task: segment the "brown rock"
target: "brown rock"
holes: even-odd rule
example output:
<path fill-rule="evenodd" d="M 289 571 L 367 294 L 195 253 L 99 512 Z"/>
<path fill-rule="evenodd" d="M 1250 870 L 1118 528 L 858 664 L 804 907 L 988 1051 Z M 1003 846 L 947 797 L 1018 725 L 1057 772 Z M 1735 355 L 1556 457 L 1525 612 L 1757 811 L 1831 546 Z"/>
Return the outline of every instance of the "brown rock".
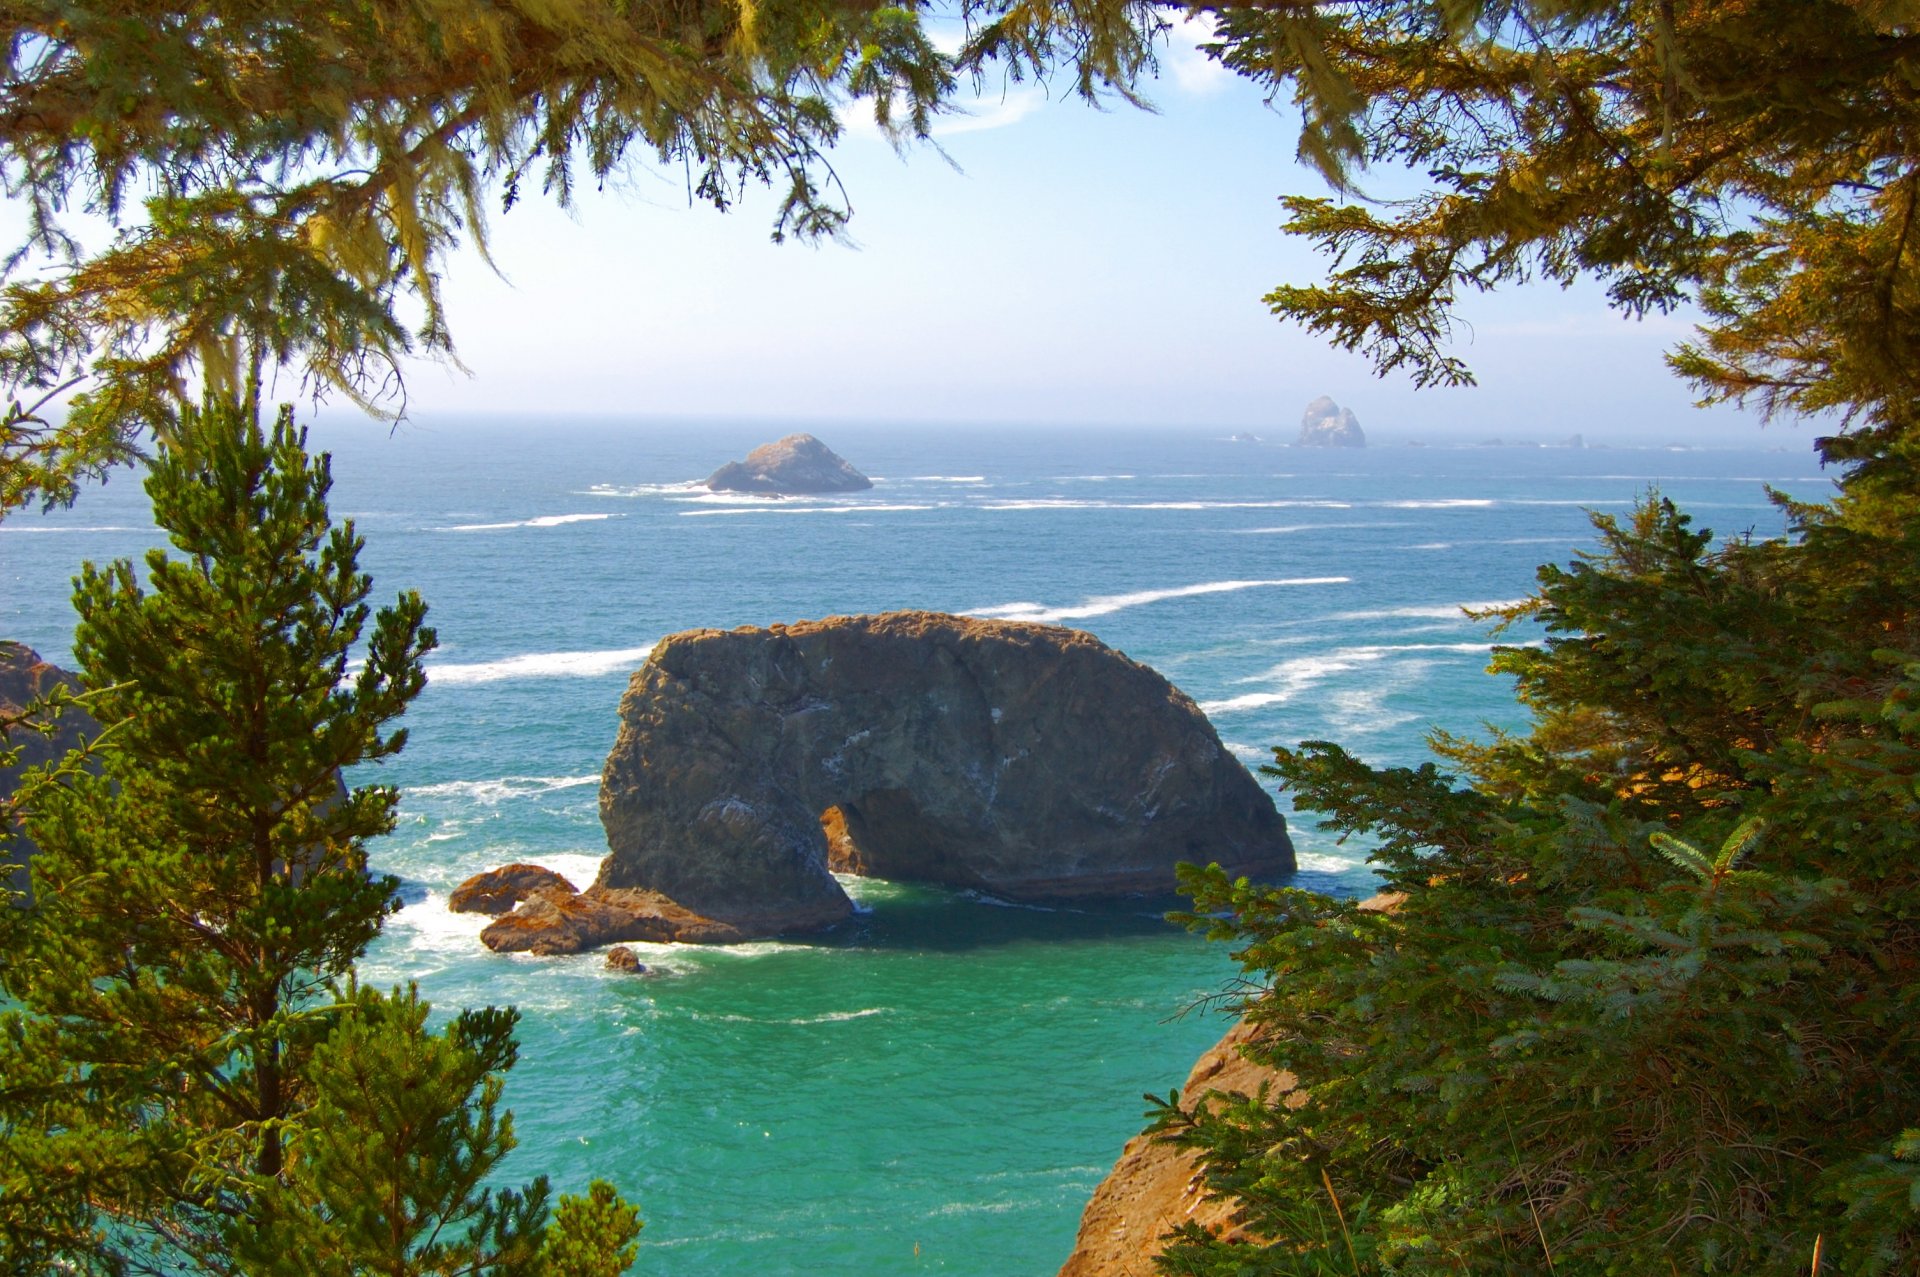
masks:
<path fill-rule="evenodd" d="M 624 945 L 615 945 L 607 951 L 605 966 L 609 969 L 644 975 L 647 969 L 632 949 Z"/>
<path fill-rule="evenodd" d="M 580 953 L 619 941 L 659 943 L 733 943 L 750 937 L 731 925 L 700 916 L 655 893 L 628 889 L 609 889 L 596 885 L 579 894 L 562 887 L 547 887 L 522 902 L 513 912 L 498 918 L 481 932 L 482 943 L 498 952 L 525 952 L 546 956 Z"/>
<path fill-rule="evenodd" d="M 537 865 L 517 863 L 474 875 L 455 888 L 449 898 L 449 911 L 459 913 L 506 914 L 530 896 L 547 888 L 560 887 L 569 895 L 579 890 L 561 874 Z"/>
<path fill-rule="evenodd" d="M 21 770 L 58 759 L 98 732 L 98 724 L 80 708 L 69 708 L 60 714 L 55 732 L 49 737 L 22 724 L 11 731 L 0 725 L 0 748 L 21 750 L 13 768 L 0 768 L 0 805 L 16 793 Z M 81 689 L 77 677 L 42 660 L 32 649 L 18 643 L 0 642 L 0 724 L 23 714 L 29 706 L 60 687 L 78 693 Z M 0 871 L 9 890 L 23 894 L 21 903 L 31 903 L 27 864 L 35 849 L 30 841 L 16 832 L 14 839 L 0 846 Z"/>
<path fill-rule="evenodd" d="M 852 905 L 828 870 L 973 888 L 1017 901 L 1172 892 L 1176 863 L 1218 861 L 1232 873 L 1264 878 L 1289 873 L 1295 864 L 1281 815 L 1192 702 L 1158 674 L 1080 632 L 1049 626 L 903 611 L 756 629 L 692 631 L 662 639 L 621 700 L 621 728 L 603 775 L 600 809 L 610 848 L 594 889 L 643 889 L 747 937 L 817 929 L 848 917 Z"/>
<path fill-rule="evenodd" d="M 711 475 L 705 484 L 711 491 L 732 491 L 770 495 L 808 495 L 865 491 L 873 486 L 870 480 L 811 434 L 797 433 L 753 449 L 743 462 L 730 462 Z"/>
<path fill-rule="evenodd" d="M 1167 1232 L 1189 1220 L 1220 1234 L 1236 1228 L 1232 1203 L 1208 1198 L 1193 1154 L 1144 1134 L 1129 1140 L 1111 1174 L 1099 1185 L 1083 1214 L 1075 1246 L 1060 1272 L 1060 1277 L 1132 1277 L 1150 1274 Z M 1254 1037 L 1254 1028 L 1243 1020 L 1199 1058 L 1181 1092 L 1181 1103 L 1190 1111 L 1212 1093 L 1257 1094 L 1264 1083 L 1282 1103 L 1301 1095 L 1291 1074 L 1266 1068 L 1245 1058 L 1241 1048 Z"/>

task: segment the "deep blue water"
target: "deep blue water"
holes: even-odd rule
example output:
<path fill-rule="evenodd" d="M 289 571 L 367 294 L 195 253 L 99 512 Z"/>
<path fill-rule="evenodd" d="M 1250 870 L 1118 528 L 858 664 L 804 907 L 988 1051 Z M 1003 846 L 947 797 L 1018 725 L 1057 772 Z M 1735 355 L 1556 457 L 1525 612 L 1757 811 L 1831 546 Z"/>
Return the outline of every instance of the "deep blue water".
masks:
<path fill-rule="evenodd" d="M 998 1277 L 1051 1273 L 1067 1254 L 1084 1200 L 1140 1122 L 1142 1091 L 1166 1092 L 1226 1024 L 1204 1001 L 1232 986 L 1227 954 L 1162 922 L 1147 903 L 1051 912 L 876 882 L 854 888 L 871 912 L 818 942 L 642 952 L 656 978 L 612 976 L 596 960 L 492 956 L 477 944 L 478 920 L 445 913 L 445 892 L 471 873 L 518 859 L 545 863 L 586 883 L 603 851 L 595 791 L 626 677 L 664 633 L 909 607 L 1072 624 L 1159 669 L 1203 705 L 1230 748 L 1254 765 L 1271 743 L 1330 738 L 1379 763 L 1421 762 L 1426 731 L 1520 723 L 1508 685 L 1485 674 L 1490 638 L 1459 607 L 1523 597 L 1538 565 L 1593 545 L 1588 511 L 1621 514 L 1656 485 L 1722 535 L 1782 533 L 1763 484 L 1815 499 L 1830 491 L 1808 451 L 1388 447 L 1334 452 L 1238 443 L 1196 432 L 841 427 L 812 429 L 877 481 L 873 492 L 844 500 L 768 501 L 710 495 L 688 483 L 784 430 L 776 424 L 566 423 L 531 420 L 385 428 L 346 420 L 315 430 L 314 444 L 335 450 L 335 514 L 356 521 L 380 599 L 404 587 L 424 593 L 442 640 L 403 755 L 381 769 L 405 793 L 401 828 L 374 856 L 416 888 L 362 967 L 375 982 L 415 980 L 439 1006 L 511 1002 L 522 1010 L 522 1058 L 507 1087 L 520 1140 L 511 1177 L 547 1172 L 565 1189 L 607 1176 L 641 1204 L 648 1222 L 638 1271 L 658 1275 L 942 1272 Z M 155 540 L 136 480 L 124 474 L 68 511 L 0 523 L 0 632 L 64 661 L 71 638 L 68 581 L 82 560 L 136 555 Z M 1301 885 L 1352 894 L 1369 890 L 1364 851 L 1294 819 Z"/>

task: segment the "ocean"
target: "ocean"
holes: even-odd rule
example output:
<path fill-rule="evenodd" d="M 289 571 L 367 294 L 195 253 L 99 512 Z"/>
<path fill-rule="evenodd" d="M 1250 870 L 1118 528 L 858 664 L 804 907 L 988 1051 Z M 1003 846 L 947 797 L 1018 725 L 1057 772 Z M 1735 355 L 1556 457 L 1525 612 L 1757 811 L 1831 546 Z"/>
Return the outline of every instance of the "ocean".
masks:
<path fill-rule="evenodd" d="M 1227 951 L 1165 923 L 1162 901 L 1046 909 L 886 882 L 849 882 L 863 914 L 826 936 L 721 948 L 637 946 L 649 976 L 606 972 L 599 957 L 493 956 L 476 939 L 485 919 L 446 912 L 447 892 L 470 874 L 516 860 L 543 863 L 586 885 L 604 852 L 596 790 L 626 679 L 663 634 L 913 607 L 1075 626 L 1159 670 L 1201 704 L 1230 750 L 1256 768 L 1274 743 L 1330 739 L 1379 764 L 1424 762 L 1429 729 L 1469 734 L 1523 723 L 1507 680 L 1485 674 L 1492 638 L 1460 609 L 1523 598 L 1540 562 L 1567 562 L 1594 543 L 1588 512 L 1619 515 L 1657 488 L 1722 536 L 1782 534 L 1766 485 L 1812 500 L 1831 493 L 1805 441 L 1766 437 L 1754 449 L 1378 446 L 1355 452 L 1231 441 L 1224 430 L 806 426 L 876 481 L 854 498 L 770 500 L 708 494 L 692 481 L 793 427 L 776 422 L 551 421 L 530 417 L 400 427 L 329 417 L 310 442 L 334 453 L 333 511 L 363 532 L 377 601 L 409 587 L 426 596 L 441 640 L 402 755 L 370 771 L 403 791 L 399 830 L 372 850 L 375 865 L 404 879 L 407 901 L 360 967 L 367 982 L 417 984 L 442 1012 L 479 1003 L 518 1006 L 522 1055 L 506 1087 L 519 1141 L 504 1178 L 549 1174 L 563 1191 L 611 1178 L 647 1218 L 637 1273 L 678 1277 L 923 1273 L 1041 1277 L 1065 1260 L 1086 1198 L 1142 1123 L 1143 1092 L 1166 1093 L 1225 1028 L 1238 972 Z M 124 472 L 65 512 L 16 514 L 0 526 L 0 632 L 64 664 L 71 640 L 70 579 L 83 561 L 138 555 L 156 540 L 136 476 Z M 1290 816 L 1303 887 L 1353 895 L 1371 891 L 1365 849 Z"/>

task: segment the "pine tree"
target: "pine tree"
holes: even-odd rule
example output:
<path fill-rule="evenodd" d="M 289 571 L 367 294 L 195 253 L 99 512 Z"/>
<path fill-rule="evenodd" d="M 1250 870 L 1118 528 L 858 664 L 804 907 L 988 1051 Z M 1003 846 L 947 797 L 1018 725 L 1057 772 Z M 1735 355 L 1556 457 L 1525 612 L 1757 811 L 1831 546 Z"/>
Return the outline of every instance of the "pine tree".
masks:
<path fill-rule="evenodd" d="M 327 1178 L 351 1142 L 414 1141 L 417 1147 L 389 1167 L 395 1194 L 416 1194 L 414 1207 L 385 1221 L 389 1257 L 462 1244 L 467 1266 L 392 1271 L 537 1272 L 547 1188 L 488 1195 L 477 1182 L 511 1146 L 510 1126 L 494 1113 L 499 1073 L 512 1063 L 511 1012 L 469 1012 L 438 1037 L 424 1032 L 425 1007 L 409 994 L 386 999 L 351 990 L 352 966 L 395 905 L 396 880 L 367 871 L 366 842 L 391 830 L 397 794 L 390 786 L 343 787 L 346 770 L 391 756 L 406 740 L 396 721 L 425 683 L 419 658 L 434 645 L 422 601 L 410 592 L 373 614 L 352 525 L 334 527 L 327 513 L 328 462 L 308 456 L 288 408 L 264 431 L 253 404 L 217 400 L 185 413 L 152 462 L 147 492 L 178 556 L 149 552 L 144 585 L 129 562 L 85 568 L 76 583 L 76 653 L 88 705 L 109 736 L 98 768 L 41 788 L 30 816 L 36 908 L 5 913 L 0 985 L 19 1006 L 0 1019 L 0 1264 L 40 1272 L 56 1259 L 85 1271 L 242 1272 L 247 1247 L 309 1217 L 351 1246 L 362 1221 L 339 1215 Z M 353 1108 L 343 1078 L 403 1107 Z"/>

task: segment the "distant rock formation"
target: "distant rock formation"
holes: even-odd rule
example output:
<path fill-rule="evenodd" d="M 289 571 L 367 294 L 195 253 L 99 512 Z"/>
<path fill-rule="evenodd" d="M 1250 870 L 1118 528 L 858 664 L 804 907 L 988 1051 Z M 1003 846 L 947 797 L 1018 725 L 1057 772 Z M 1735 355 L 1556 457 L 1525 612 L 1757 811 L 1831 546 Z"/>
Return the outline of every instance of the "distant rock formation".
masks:
<path fill-rule="evenodd" d="M 517 863 L 469 877 L 451 893 L 448 904 L 449 912 L 497 915 L 508 913 L 530 896 L 551 888 L 559 888 L 567 894 L 577 894 L 578 889 L 565 877 L 542 866 Z"/>
<path fill-rule="evenodd" d="M 754 449 L 744 461 L 730 462 L 714 472 L 704 485 L 711 490 L 771 495 L 816 495 L 864 491 L 873 486 L 870 480 L 811 434 L 798 433 Z"/>
<path fill-rule="evenodd" d="M 1263 442 L 1261 437 L 1250 432 L 1239 432 L 1229 436 L 1228 442 L 1258 444 Z"/>
<path fill-rule="evenodd" d="M 42 660 L 37 653 L 22 644 L 0 641 L 0 717 L 11 719 L 59 685 L 77 693 L 81 689 L 76 676 Z M 98 732 L 98 724 L 83 711 L 71 707 L 62 713 L 52 737 L 22 727 L 11 733 L 0 732 L 6 748 L 19 747 L 21 754 L 13 768 L 0 768 L 0 801 L 12 798 L 18 787 L 21 770 L 60 758 Z M 14 892 L 29 892 L 28 862 L 35 849 L 23 835 L 17 834 L 12 841 L 0 846 L 0 873 L 6 874 L 6 886 Z"/>
<path fill-rule="evenodd" d="M 1328 396 L 1320 396 L 1308 405 L 1303 416 L 1298 446 L 1350 447 L 1365 447 L 1367 442 L 1357 419 L 1350 409 L 1343 409 Z"/>
<path fill-rule="evenodd" d="M 549 890 L 487 929 L 488 945 L 560 953 L 626 939 L 728 940 L 818 929 L 848 918 L 853 906 L 830 870 L 977 889 L 1017 901 L 1171 892 L 1177 861 L 1220 862 L 1234 873 L 1266 878 L 1293 870 L 1283 817 L 1192 702 L 1158 674 L 1076 630 L 903 611 L 756 629 L 690 631 L 661 640 L 622 698 L 619 734 L 603 774 L 600 810 L 611 850 L 592 888 L 563 903 Z M 686 934 L 659 935 L 684 920 Z"/>

